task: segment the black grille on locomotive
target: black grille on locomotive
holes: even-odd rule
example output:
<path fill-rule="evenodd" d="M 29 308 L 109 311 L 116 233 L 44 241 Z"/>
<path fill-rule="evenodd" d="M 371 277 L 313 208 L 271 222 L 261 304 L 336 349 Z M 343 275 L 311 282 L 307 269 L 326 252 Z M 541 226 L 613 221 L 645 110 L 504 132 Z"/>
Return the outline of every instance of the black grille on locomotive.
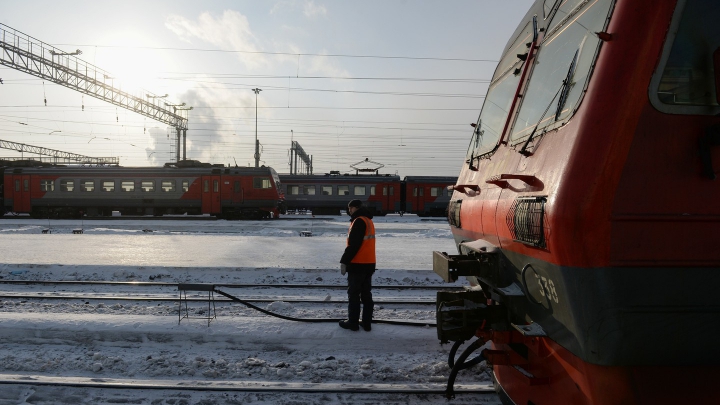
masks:
<path fill-rule="evenodd" d="M 523 197 L 515 200 L 510 209 L 507 216 L 506 221 L 514 240 L 533 246 L 542 248 L 546 248 L 546 241 L 544 223 L 544 209 L 547 197 Z"/>

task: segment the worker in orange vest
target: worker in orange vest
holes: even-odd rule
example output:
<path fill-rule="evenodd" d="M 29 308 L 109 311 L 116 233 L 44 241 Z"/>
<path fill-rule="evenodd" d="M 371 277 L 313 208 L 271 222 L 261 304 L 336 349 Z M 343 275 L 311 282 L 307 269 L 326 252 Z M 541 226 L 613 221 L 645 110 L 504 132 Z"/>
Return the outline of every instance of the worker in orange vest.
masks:
<path fill-rule="evenodd" d="M 372 220 L 373 216 L 369 209 L 363 206 L 360 200 L 355 199 L 349 202 L 347 212 L 351 217 L 347 240 L 347 245 L 340 261 L 342 274 L 348 276 L 348 319 L 338 322 L 342 328 L 358 332 L 360 326 L 366 331 L 370 331 L 374 306 L 371 290 L 372 288 L 371 279 L 376 267 L 375 242 L 375 228 Z M 362 302 L 362 319 L 360 321 L 361 309 Z"/>

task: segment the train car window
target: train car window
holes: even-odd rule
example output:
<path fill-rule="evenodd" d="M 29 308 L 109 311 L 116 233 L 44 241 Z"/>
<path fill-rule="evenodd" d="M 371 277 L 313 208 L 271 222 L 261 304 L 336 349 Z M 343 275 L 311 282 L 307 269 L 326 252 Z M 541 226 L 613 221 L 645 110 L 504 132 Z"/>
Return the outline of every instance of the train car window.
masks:
<path fill-rule="evenodd" d="M 430 195 L 434 197 L 441 196 L 442 194 L 442 188 L 440 187 L 431 187 L 430 190 Z"/>
<path fill-rule="evenodd" d="M 240 182 L 238 181 L 234 181 L 234 191 L 235 193 L 239 193 L 241 191 L 240 186 Z"/>
<path fill-rule="evenodd" d="M 354 186 L 354 195 L 366 195 L 366 187 L 364 186 Z"/>
<path fill-rule="evenodd" d="M 371 186 L 370 189 L 370 195 L 372 196 L 376 195 L 376 188 L 375 186 Z"/>
<path fill-rule="evenodd" d="M 333 195 L 333 187 L 331 186 L 322 186 L 322 195 Z"/>
<path fill-rule="evenodd" d="M 102 191 L 105 192 L 114 192 L 115 188 L 115 181 L 103 181 L 102 184 Z"/>
<path fill-rule="evenodd" d="M 162 180 L 161 183 L 161 188 L 163 192 L 174 192 L 176 189 L 176 184 L 174 180 Z M 205 180 L 204 188 L 205 193 L 209 191 L 208 186 L 208 182 L 209 181 Z"/>
<path fill-rule="evenodd" d="M 341 196 L 350 195 L 349 186 L 338 186 L 338 195 L 343 195 Z"/>
<path fill-rule="evenodd" d="M 187 192 L 189 189 L 189 180 L 183 180 L 182 183 L 182 190 L 183 192 Z"/>
<path fill-rule="evenodd" d="M 133 181 L 121 181 L 121 191 L 124 192 L 133 192 L 135 189 L 135 182 Z"/>
<path fill-rule="evenodd" d="M 149 180 L 151 181 L 141 181 L 141 191 L 144 192 L 154 192 L 155 188 L 155 181 Z"/>
<path fill-rule="evenodd" d="M 61 180 L 60 183 L 60 191 L 63 192 L 70 192 L 74 191 L 74 180 Z"/>
<path fill-rule="evenodd" d="M 388 194 L 388 188 L 387 186 L 383 186 L 382 190 L 383 196 L 387 196 Z"/>
<path fill-rule="evenodd" d="M 413 189 L 413 196 L 417 197 L 418 195 L 418 189 L 419 188 L 415 187 Z"/>
<path fill-rule="evenodd" d="M 93 180 L 81 180 L 80 183 L 80 191 L 83 192 L 93 192 L 95 187 L 95 184 Z"/>
<path fill-rule="evenodd" d="M 717 75 L 714 64 L 714 55 L 720 47 L 720 31 L 717 27 L 720 16 L 720 3 L 716 0 L 688 0 L 679 2 L 664 49 L 660 64 L 653 78 L 650 94 L 654 106 L 663 112 L 685 114 L 717 114 L 719 109 L 715 79 Z"/>
<path fill-rule="evenodd" d="M 514 71 L 522 66 L 523 61 L 516 56 L 520 54 L 525 54 L 528 50 L 526 44 L 533 41 L 532 23 L 528 22 L 513 43 L 504 54 L 495 71 L 494 77 L 491 82 L 468 149 L 466 160 L 470 163 L 470 159 L 492 152 L 500 140 L 521 76 Z"/>
<path fill-rule="evenodd" d="M 213 180 L 213 192 L 217 193 L 218 191 L 219 193 L 219 181 L 217 180 Z"/>
<path fill-rule="evenodd" d="M 208 193 L 209 191 L 209 180 L 203 180 L 203 191 L 204 193 Z M 163 190 L 166 191 L 168 190 Z"/>
<path fill-rule="evenodd" d="M 392 185 L 389 189 L 390 193 L 390 196 L 393 196 L 394 195 L 394 191 L 395 187 L 393 186 Z"/>
<path fill-rule="evenodd" d="M 15 180 L 15 192 L 20 192 L 20 180 Z"/>
<path fill-rule="evenodd" d="M 299 195 L 300 193 L 300 186 L 295 186 L 297 185 L 289 186 L 291 185 L 287 186 L 287 194 L 292 195 Z"/>
<path fill-rule="evenodd" d="M 254 178 L 253 179 L 253 187 L 257 189 L 267 189 L 271 188 L 271 182 L 270 178 L 262 177 L 256 177 Z"/>
<path fill-rule="evenodd" d="M 28 179 L 24 179 L 23 182 L 23 190 L 26 192 L 30 191 L 29 190 L 29 181 Z"/>
<path fill-rule="evenodd" d="M 42 191 L 54 191 L 54 181 L 52 180 L 41 180 L 40 185 L 41 192 Z"/>
<path fill-rule="evenodd" d="M 303 194 L 306 195 L 315 195 L 316 189 L 317 188 L 313 185 L 309 186 L 303 186 Z"/>
<path fill-rule="evenodd" d="M 579 2 L 568 1 L 561 6 L 555 19 L 560 21 L 544 38 L 534 62 L 533 70 L 519 108 L 511 133 L 510 140 L 515 144 L 524 140 L 534 131 L 554 129 L 564 124 L 573 114 L 586 87 L 592 71 L 592 67 L 601 43 L 595 32 L 604 31 L 609 15 L 613 0 L 581 1 L 579 6 L 569 11 L 570 6 Z M 560 17 L 561 10 L 565 18 Z"/>

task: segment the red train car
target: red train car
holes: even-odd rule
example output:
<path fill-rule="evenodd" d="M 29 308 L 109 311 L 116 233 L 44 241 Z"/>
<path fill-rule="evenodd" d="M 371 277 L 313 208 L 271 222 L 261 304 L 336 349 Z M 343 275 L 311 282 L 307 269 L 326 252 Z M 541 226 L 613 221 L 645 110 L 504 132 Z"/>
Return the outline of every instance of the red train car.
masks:
<path fill-rule="evenodd" d="M 308 210 L 317 215 L 338 215 L 347 208 L 348 202 L 353 199 L 359 199 L 376 215 L 384 215 L 388 213 L 399 212 L 401 208 L 401 185 L 400 178 L 396 175 L 356 175 L 331 173 L 323 175 L 280 175 L 285 197 L 285 209 L 290 210 Z"/>
<path fill-rule="evenodd" d="M 466 360 L 487 341 L 493 344 L 480 355 L 490 364 L 503 402 L 518 405 L 579 404 L 718 404 L 720 397 L 715 385 L 720 377 L 720 354 L 716 337 L 720 331 L 720 308 L 716 299 L 720 276 L 720 186 L 715 178 L 720 168 L 720 2 L 713 0 L 537 0 L 524 17 L 506 47 L 493 78 L 448 209 L 458 255 L 434 252 L 434 270 L 449 282 L 466 275 L 476 287 L 464 293 L 438 293 L 438 335 L 441 341 L 454 341 L 453 357 L 463 341 L 475 339 L 451 365 L 448 397 L 456 374 L 476 360 Z"/>
<path fill-rule="evenodd" d="M 278 174 L 271 168 L 219 167 L 167 167 L 163 168 L 137 167 L 10 167 L 2 168 L 4 212 L 26 213 L 39 218 L 54 218 L 88 216 L 111 216 L 113 211 L 119 211 L 123 215 L 206 214 L 229 219 L 278 217 L 281 198 Z"/>
<path fill-rule="evenodd" d="M 452 193 L 448 188 L 456 183 L 458 177 L 436 176 L 407 176 L 403 179 L 402 186 L 402 211 L 408 213 L 412 213 L 422 217 L 431 216 L 446 216 L 447 207 Z"/>

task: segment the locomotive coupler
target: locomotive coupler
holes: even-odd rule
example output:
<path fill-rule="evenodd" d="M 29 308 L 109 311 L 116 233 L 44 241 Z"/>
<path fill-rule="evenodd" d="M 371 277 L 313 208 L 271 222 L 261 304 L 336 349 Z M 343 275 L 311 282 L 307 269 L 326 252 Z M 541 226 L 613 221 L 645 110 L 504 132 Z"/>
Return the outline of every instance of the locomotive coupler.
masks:
<path fill-rule="evenodd" d="M 433 271 L 440 276 L 448 283 L 456 281 L 461 276 L 468 276 L 475 277 L 487 285 L 498 288 L 510 285 L 513 281 L 510 275 L 509 263 L 499 248 L 483 240 L 472 241 L 459 244 L 460 250 L 468 253 L 459 255 L 449 255 L 445 252 L 433 251 Z"/>
<path fill-rule="evenodd" d="M 510 328 L 507 318 L 507 308 L 503 305 L 489 305 L 483 291 L 471 291 L 452 292 L 442 291 L 437 292 L 436 311 L 437 328 L 438 338 L 442 344 L 451 341 L 465 341 L 475 336 L 478 329 L 486 326 L 496 330 L 505 330 Z"/>

